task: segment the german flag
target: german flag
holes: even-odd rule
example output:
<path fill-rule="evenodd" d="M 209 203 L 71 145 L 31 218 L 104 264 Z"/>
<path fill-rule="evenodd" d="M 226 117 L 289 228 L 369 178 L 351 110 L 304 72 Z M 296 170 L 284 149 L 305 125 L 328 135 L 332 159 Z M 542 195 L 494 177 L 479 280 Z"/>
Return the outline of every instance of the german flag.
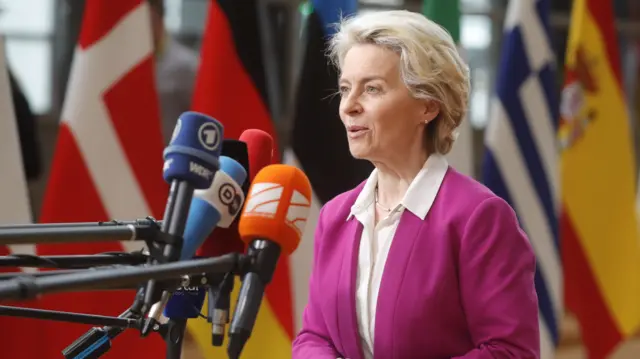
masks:
<path fill-rule="evenodd" d="M 336 96 L 338 89 L 338 73 L 326 57 L 327 41 L 340 17 L 348 17 L 357 11 L 357 0 L 315 0 L 306 2 L 302 8 L 306 18 L 302 41 L 306 46 L 300 78 L 292 140 L 292 149 L 302 168 L 311 181 L 315 194 L 322 204 L 339 194 L 355 187 L 369 175 L 373 168 L 369 162 L 355 159 L 350 155 L 345 129 L 339 117 L 339 107 L 340 97 Z"/>
<path fill-rule="evenodd" d="M 566 77 L 562 97 L 559 139 L 562 147 L 561 162 L 561 179 L 562 208 L 560 219 L 560 230 L 565 278 L 565 299 L 567 306 L 577 317 L 581 325 L 583 338 L 590 359 L 603 359 L 622 341 L 637 331 L 640 323 L 640 248 L 638 244 L 638 230 L 635 209 L 635 162 L 629 124 L 622 86 L 620 59 L 614 25 L 613 6 L 610 1 L 594 0 L 574 0 L 573 5 L 570 31 L 566 56 Z"/>
<path fill-rule="evenodd" d="M 211 1 L 200 56 L 201 62 L 194 90 L 193 110 L 211 115 L 223 123 L 225 138 L 238 139 L 244 130 L 253 128 L 265 131 L 275 137 L 275 131 L 269 113 L 266 81 L 258 21 L 257 0 L 234 1 L 230 0 Z"/>
<path fill-rule="evenodd" d="M 201 63 L 195 87 L 193 110 L 211 115 L 224 125 L 225 138 L 238 139 L 245 129 L 259 129 L 271 134 L 277 144 L 275 129 L 269 112 L 265 73 L 258 19 L 257 0 L 218 0 L 210 2 L 208 17 L 201 50 Z M 272 358 L 286 358 L 291 356 L 291 345 L 294 333 L 293 324 L 292 293 L 291 295 L 288 258 L 282 256 L 271 283 L 267 286 L 265 296 L 251 337 L 244 349 L 242 357 L 247 359 Z M 204 358 L 217 358 L 226 357 L 227 340 L 221 347 L 211 347 L 211 325 L 202 319 L 188 320 L 189 331 L 198 343 Z M 232 304 L 231 313 L 233 313 L 240 282 L 236 281 L 232 295 Z M 237 246 L 231 245 L 225 248 L 244 248 L 242 244 Z"/>
<path fill-rule="evenodd" d="M 373 168 L 369 162 L 354 159 L 350 154 L 344 127 L 339 119 L 338 72 L 326 57 L 327 42 L 341 16 L 347 17 L 357 13 L 357 0 L 314 0 L 305 2 L 299 7 L 304 18 L 302 36 L 303 51 L 302 66 L 298 87 L 291 146 L 285 155 L 285 161 L 302 169 L 310 179 L 314 193 L 305 231 L 300 245 L 291 258 L 291 266 L 296 269 L 291 274 L 294 298 L 295 324 L 301 325 L 303 312 L 308 300 L 308 283 L 313 255 L 314 234 L 320 207 L 337 195 L 351 189 L 367 178 Z"/>

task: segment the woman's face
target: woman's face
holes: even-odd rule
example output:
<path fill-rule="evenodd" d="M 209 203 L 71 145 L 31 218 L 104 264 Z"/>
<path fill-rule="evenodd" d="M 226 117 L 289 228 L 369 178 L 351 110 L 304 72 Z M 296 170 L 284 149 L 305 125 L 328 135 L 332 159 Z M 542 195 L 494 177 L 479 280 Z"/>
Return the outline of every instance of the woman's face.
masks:
<path fill-rule="evenodd" d="M 403 82 L 400 71 L 400 56 L 391 50 L 371 44 L 353 46 L 347 53 L 343 62 L 339 86 L 341 96 L 340 109 L 340 117 L 346 129 L 351 154 L 356 158 L 369 160 L 373 162 L 384 161 L 394 161 L 410 152 L 423 150 L 423 135 L 425 124 L 437 115 L 438 108 L 433 102 L 414 98 Z"/>

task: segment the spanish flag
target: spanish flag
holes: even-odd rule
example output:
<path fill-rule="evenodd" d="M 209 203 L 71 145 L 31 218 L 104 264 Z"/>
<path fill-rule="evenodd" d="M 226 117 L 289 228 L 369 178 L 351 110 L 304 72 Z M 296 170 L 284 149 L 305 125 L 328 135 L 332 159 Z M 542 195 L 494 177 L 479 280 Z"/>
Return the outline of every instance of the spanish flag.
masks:
<path fill-rule="evenodd" d="M 565 278 L 565 297 L 567 308 L 576 315 L 581 325 L 583 340 L 591 359 L 604 358 L 623 340 L 636 332 L 640 323 L 640 245 L 635 213 L 635 163 L 628 116 L 623 94 L 618 46 L 613 23 L 614 19 L 611 1 L 595 0 L 574 0 L 566 59 L 566 75 L 562 98 L 559 137 L 561 148 L 561 178 L 562 206 L 560 218 L 560 231 Z"/>

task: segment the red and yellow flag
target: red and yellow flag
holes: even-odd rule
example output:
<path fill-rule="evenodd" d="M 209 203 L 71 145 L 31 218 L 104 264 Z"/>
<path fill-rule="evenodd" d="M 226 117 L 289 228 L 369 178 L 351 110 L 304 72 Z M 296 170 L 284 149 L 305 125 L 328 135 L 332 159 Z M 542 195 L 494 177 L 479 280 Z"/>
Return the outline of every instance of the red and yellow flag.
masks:
<path fill-rule="evenodd" d="M 640 246 L 635 210 L 635 163 L 629 121 L 623 95 L 618 47 L 613 23 L 614 19 L 611 1 L 593 0 L 574 0 L 566 59 L 566 76 L 561 105 L 560 141 L 562 146 L 561 165 L 562 211 L 560 221 L 560 230 L 565 278 L 565 297 L 567 308 L 576 314 L 581 325 L 584 343 L 591 359 L 605 358 L 621 341 L 635 332 L 640 325 Z"/>

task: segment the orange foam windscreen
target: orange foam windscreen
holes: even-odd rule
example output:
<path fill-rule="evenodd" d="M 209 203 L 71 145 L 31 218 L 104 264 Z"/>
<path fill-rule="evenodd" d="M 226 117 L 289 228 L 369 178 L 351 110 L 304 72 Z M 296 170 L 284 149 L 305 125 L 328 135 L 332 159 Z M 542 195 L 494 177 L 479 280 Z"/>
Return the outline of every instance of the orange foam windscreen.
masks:
<path fill-rule="evenodd" d="M 274 164 L 263 168 L 256 176 L 250 188 L 239 222 L 239 232 L 243 241 L 248 243 L 255 239 L 267 239 L 279 244 L 283 252 L 290 255 L 298 247 L 309 213 L 312 192 L 310 183 L 306 175 L 299 169 L 292 166 L 280 164 Z"/>

